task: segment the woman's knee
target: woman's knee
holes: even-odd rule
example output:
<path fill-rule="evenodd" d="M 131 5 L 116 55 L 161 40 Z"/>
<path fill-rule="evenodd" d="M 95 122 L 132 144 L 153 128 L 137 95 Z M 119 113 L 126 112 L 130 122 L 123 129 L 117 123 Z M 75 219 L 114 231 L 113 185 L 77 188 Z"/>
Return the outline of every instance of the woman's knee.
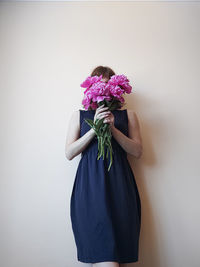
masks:
<path fill-rule="evenodd" d="M 94 262 L 93 267 L 119 267 L 119 263 L 117 262 L 97 262 L 99 263 L 95 263 Z"/>

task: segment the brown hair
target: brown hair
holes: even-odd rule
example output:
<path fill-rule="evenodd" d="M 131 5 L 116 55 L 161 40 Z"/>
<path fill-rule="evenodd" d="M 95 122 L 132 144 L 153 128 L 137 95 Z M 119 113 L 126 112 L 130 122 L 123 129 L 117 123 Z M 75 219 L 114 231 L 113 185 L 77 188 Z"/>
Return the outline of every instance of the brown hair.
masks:
<path fill-rule="evenodd" d="M 92 71 L 91 76 L 96 76 L 94 75 L 100 76 L 101 74 L 103 78 L 108 78 L 109 80 L 111 76 L 116 74 L 115 73 L 111 68 L 110 68 L 106 66 L 99 66 L 97 67 Z"/>

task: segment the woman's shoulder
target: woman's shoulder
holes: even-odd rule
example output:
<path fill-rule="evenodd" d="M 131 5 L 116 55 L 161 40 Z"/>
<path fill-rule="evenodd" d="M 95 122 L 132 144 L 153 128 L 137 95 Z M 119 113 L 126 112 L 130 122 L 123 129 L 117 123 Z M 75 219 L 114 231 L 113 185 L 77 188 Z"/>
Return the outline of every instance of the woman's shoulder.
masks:
<path fill-rule="evenodd" d="M 132 109 L 126 109 L 128 114 L 136 114 L 136 112 Z"/>
<path fill-rule="evenodd" d="M 71 121 L 78 120 L 79 118 L 79 114 L 80 114 L 79 110 L 73 110 L 71 113 Z"/>
<path fill-rule="evenodd" d="M 136 113 L 133 109 L 127 109 L 127 115 L 129 120 L 134 120 L 134 121 L 138 120 L 138 117 Z"/>

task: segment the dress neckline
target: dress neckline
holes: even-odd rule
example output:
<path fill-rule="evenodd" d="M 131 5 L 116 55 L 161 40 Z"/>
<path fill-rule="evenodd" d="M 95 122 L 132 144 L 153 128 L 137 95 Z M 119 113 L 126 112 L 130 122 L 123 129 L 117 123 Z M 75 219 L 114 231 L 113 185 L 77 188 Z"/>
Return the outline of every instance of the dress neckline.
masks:
<path fill-rule="evenodd" d="M 128 109 L 114 109 L 116 110 L 112 110 L 112 112 L 115 111 L 126 111 Z M 81 111 L 90 112 L 95 112 L 97 110 L 83 110 Z"/>

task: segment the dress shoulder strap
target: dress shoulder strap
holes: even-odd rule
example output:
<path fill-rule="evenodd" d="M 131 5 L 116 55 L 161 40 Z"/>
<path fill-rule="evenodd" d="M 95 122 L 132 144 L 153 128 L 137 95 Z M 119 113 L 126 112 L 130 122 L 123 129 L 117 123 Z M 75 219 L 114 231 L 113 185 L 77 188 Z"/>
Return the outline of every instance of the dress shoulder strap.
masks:
<path fill-rule="evenodd" d="M 124 110 L 125 124 L 125 132 L 128 137 L 128 116 L 127 109 Z"/>
<path fill-rule="evenodd" d="M 80 118 L 79 116 L 80 127 L 80 129 L 84 118 L 83 115 L 83 110 L 79 109 L 79 114 Z"/>
<path fill-rule="evenodd" d="M 125 114 L 125 118 L 127 123 L 128 123 L 128 116 L 127 109 L 124 110 Z"/>

